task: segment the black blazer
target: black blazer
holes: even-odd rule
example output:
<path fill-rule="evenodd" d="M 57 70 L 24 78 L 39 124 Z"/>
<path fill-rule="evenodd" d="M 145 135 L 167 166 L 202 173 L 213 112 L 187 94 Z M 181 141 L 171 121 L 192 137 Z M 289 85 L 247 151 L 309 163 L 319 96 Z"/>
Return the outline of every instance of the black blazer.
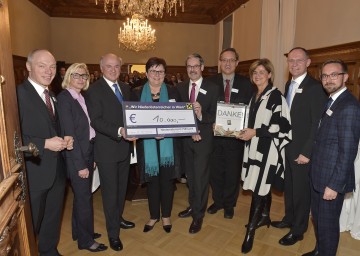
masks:
<path fill-rule="evenodd" d="M 92 84 L 91 84 L 86 94 L 86 101 L 88 109 L 90 115 L 91 125 L 96 131 L 95 147 L 94 151 L 95 155 L 95 162 L 117 162 L 125 160 L 128 157 L 130 145 L 128 141 L 118 136 L 118 129 L 124 126 L 122 105 L 119 102 L 113 91 L 103 78 L 101 78 Z M 119 85 L 125 102 L 130 99 L 130 90 L 129 86 L 119 81 Z"/>
<path fill-rule="evenodd" d="M 230 102 L 233 103 L 237 104 L 238 103 L 249 104 L 251 98 L 254 91 L 253 86 L 250 81 L 250 79 L 245 77 L 238 74 L 235 74 L 234 78 L 233 85 L 231 93 Z M 218 101 L 225 101 L 225 95 L 224 90 L 223 77 L 222 73 L 218 73 L 220 74 L 206 78 L 219 86 L 219 94 Z"/>
<path fill-rule="evenodd" d="M 25 154 L 25 162 L 30 190 L 43 190 L 51 187 L 55 179 L 58 161 L 61 161 L 61 153 L 48 150 L 44 148 L 45 144 L 45 140 L 57 136 L 61 136 L 57 110 L 57 103 L 52 92 L 49 93 L 54 104 L 55 116 L 55 121 L 53 121 L 47 109 L 46 105 L 33 86 L 28 80 L 17 86 L 17 96 L 21 129 L 23 140 L 23 144 L 27 145 L 31 142 L 35 144 L 39 150 L 39 157 L 34 157 L 28 154 Z"/>
<path fill-rule="evenodd" d="M 203 79 L 200 89 L 201 88 L 204 92 L 199 91 L 196 101 L 199 102 L 202 108 L 202 119 L 200 122 L 197 118 L 198 128 L 203 139 L 205 138 L 209 138 L 213 137 L 213 124 L 215 123 L 217 103 L 218 95 L 219 93 L 218 86 L 209 80 Z M 181 102 L 189 102 L 189 86 L 190 80 L 185 81 L 180 83 L 175 87 L 179 92 Z"/>
<path fill-rule="evenodd" d="M 303 81 L 299 86 L 299 89 L 303 89 L 301 93 L 295 93 L 290 111 L 292 130 L 292 140 L 286 148 L 286 158 L 293 160 L 297 158 L 300 153 L 311 160 L 311 155 L 314 138 L 327 97 L 320 82 L 307 74 Z M 285 89 L 285 97 L 286 97 L 291 81 L 287 81 Z"/>
<path fill-rule="evenodd" d="M 73 149 L 65 152 L 65 154 L 68 166 L 68 172 L 77 172 L 88 167 L 87 162 L 88 164 L 89 157 L 88 152 L 90 144 L 89 140 L 90 132 L 89 124 L 88 119 L 86 115 L 78 101 L 74 99 L 68 90 L 64 90 L 57 96 L 58 104 L 58 108 L 59 118 L 62 125 L 62 132 L 61 130 L 63 136 L 72 136 L 74 139 L 73 145 Z"/>

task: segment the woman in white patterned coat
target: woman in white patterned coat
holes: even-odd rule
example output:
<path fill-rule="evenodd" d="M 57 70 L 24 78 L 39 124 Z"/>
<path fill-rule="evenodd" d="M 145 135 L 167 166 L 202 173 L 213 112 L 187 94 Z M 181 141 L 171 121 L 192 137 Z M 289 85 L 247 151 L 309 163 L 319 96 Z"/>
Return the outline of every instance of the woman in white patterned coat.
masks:
<path fill-rule="evenodd" d="M 249 220 L 246 235 L 242 247 L 242 252 L 247 253 L 251 251 L 253 243 L 256 228 L 266 225 L 269 227 L 271 222 L 269 215 L 271 203 L 271 193 L 270 188 L 273 186 L 280 189 L 282 185 L 285 165 L 285 155 L 284 147 L 291 141 L 291 134 L 290 113 L 285 99 L 277 88 L 272 85 L 274 78 L 274 68 L 271 62 L 267 59 L 259 59 L 250 66 L 249 72 L 251 80 L 257 87 L 257 91 L 253 96 L 250 102 L 249 109 L 249 116 L 247 128 L 243 129 L 238 138 L 246 141 L 245 146 L 242 173 L 241 177 L 244 182 L 243 189 L 253 191 Z"/>

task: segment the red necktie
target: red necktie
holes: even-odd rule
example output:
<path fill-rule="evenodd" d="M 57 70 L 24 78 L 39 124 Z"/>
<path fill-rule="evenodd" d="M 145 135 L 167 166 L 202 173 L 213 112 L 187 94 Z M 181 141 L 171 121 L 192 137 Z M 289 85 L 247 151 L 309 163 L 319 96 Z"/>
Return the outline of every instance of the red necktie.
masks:
<path fill-rule="evenodd" d="M 52 119 L 54 119 L 54 115 L 53 108 L 51 103 L 48 89 L 46 89 L 44 90 L 45 100 L 46 106 Z"/>
<path fill-rule="evenodd" d="M 226 81 L 225 92 L 225 103 L 230 103 L 230 80 L 228 79 L 224 80 Z"/>
<path fill-rule="evenodd" d="M 195 93 L 196 83 L 192 83 L 192 87 L 190 95 L 190 102 L 193 103 L 195 102 L 195 97 L 196 99 Z"/>

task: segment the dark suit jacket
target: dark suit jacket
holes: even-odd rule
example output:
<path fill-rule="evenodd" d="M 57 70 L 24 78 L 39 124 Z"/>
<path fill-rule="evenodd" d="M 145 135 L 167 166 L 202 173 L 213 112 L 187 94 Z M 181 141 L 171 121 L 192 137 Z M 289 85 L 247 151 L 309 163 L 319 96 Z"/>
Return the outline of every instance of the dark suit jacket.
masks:
<path fill-rule="evenodd" d="M 235 73 L 232 90 L 233 89 L 238 90 L 238 93 L 233 90 L 231 92 L 230 102 L 232 103 L 239 104 L 237 103 L 249 104 L 249 102 L 253 93 L 253 87 L 249 79 L 245 77 Z M 214 83 L 219 86 L 219 94 L 218 101 L 225 101 L 224 85 L 223 81 L 223 77 L 221 73 L 218 74 L 207 78 L 206 78 Z"/>
<path fill-rule="evenodd" d="M 27 170 L 27 174 L 30 190 L 35 190 L 33 191 L 48 189 L 53 185 L 55 179 L 57 167 L 57 161 L 62 157 L 59 157 L 60 152 L 54 152 L 44 148 L 45 144 L 45 140 L 56 136 L 60 136 L 60 128 L 57 110 L 57 102 L 53 100 L 55 112 L 55 121 L 52 120 L 48 111 L 46 105 L 33 86 L 27 79 L 24 83 L 17 86 L 17 93 L 19 110 L 20 122 L 23 140 L 23 144 L 27 145 L 31 142 L 35 144 L 39 150 L 39 156 L 35 157 L 25 154 L 25 163 Z M 50 91 L 50 95 L 52 100 L 54 96 Z"/>
<path fill-rule="evenodd" d="M 295 93 L 290 112 L 292 128 L 292 137 L 293 139 L 286 148 L 286 157 L 292 161 L 297 158 L 299 154 L 301 154 L 310 159 L 314 138 L 314 136 L 317 129 L 319 120 L 323 110 L 327 97 L 320 82 L 316 80 L 307 74 L 301 84 L 299 85 L 299 89 L 302 89 L 302 93 Z M 286 97 L 291 81 L 288 81 L 285 89 L 285 97 Z"/>
<path fill-rule="evenodd" d="M 347 89 L 338 97 L 330 108 L 332 112 L 331 116 L 324 114 L 321 120 L 321 124 L 317 130 L 312 157 L 311 172 L 311 179 L 315 190 L 323 194 L 325 189 L 327 187 L 340 193 L 345 193 L 353 191 L 355 187 L 354 161 L 357 154 L 360 134 L 360 104 Z"/>
<path fill-rule="evenodd" d="M 216 115 L 216 111 L 218 95 L 218 87 L 212 82 L 208 80 L 204 79 L 203 80 L 200 88 L 206 92 L 206 94 L 199 91 L 196 101 L 199 102 L 202 108 L 202 120 L 197 120 L 198 126 L 202 139 L 213 138 L 213 125 L 215 121 Z M 189 102 L 189 80 L 179 83 L 176 88 L 179 92 L 181 102 Z"/>
<path fill-rule="evenodd" d="M 103 78 L 101 78 L 89 86 L 86 96 L 86 101 L 91 121 L 91 125 L 96 131 L 95 147 L 94 151 L 95 155 L 95 162 L 117 162 L 125 160 L 128 156 L 130 143 L 124 139 L 118 137 L 118 129 L 124 126 L 122 104 L 120 104 L 117 98 L 112 90 Z M 129 86 L 121 82 L 119 82 L 124 101 L 130 99 L 130 90 Z"/>
<path fill-rule="evenodd" d="M 86 115 L 78 101 L 74 99 L 68 90 L 63 90 L 57 97 L 58 102 L 58 106 L 59 118 L 62 125 L 62 136 L 72 136 L 74 139 L 73 145 L 73 149 L 65 152 L 65 154 L 68 166 L 68 172 L 77 172 L 83 169 L 88 168 L 89 155 L 87 154 L 90 146 L 89 137 L 90 132 L 88 119 Z"/>

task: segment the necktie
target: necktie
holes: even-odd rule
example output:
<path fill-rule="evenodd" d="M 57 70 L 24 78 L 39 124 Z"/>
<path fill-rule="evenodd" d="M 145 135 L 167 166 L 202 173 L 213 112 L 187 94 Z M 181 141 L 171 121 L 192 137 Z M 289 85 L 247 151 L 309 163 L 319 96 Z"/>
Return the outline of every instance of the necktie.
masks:
<path fill-rule="evenodd" d="M 331 98 L 330 96 L 327 102 L 325 111 L 327 111 L 330 107 L 333 102 L 332 96 Z"/>
<path fill-rule="evenodd" d="M 123 102 L 123 98 L 118 88 L 117 84 L 113 84 L 113 86 L 115 90 L 115 94 L 118 99 L 118 100 L 121 104 Z"/>
<path fill-rule="evenodd" d="M 230 103 L 230 80 L 228 79 L 224 80 L 226 81 L 225 92 L 225 103 Z"/>
<path fill-rule="evenodd" d="M 196 99 L 195 93 L 196 83 L 192 83 L 192 87 L 190 95 L 190 102 L 193 103 L 195 102 L 195 97 Z"/>
<path fill-rule="evenodd" d="M 289 87 L 286 98 L 286 101 L 290 109 L 292 102 L 293 98 L 292 96 L 294 88 L 294 87 L 296 83 L 295 81 L 292 81 Z"/>
<path fill-rule="evenodd" d="M 54 113 L 52 105 L 50 99 L 50 97 L 48 89 L 46 89 L 44 90 L 45 100 L 46 106 L 52 119 L 54 119 Z"/>

